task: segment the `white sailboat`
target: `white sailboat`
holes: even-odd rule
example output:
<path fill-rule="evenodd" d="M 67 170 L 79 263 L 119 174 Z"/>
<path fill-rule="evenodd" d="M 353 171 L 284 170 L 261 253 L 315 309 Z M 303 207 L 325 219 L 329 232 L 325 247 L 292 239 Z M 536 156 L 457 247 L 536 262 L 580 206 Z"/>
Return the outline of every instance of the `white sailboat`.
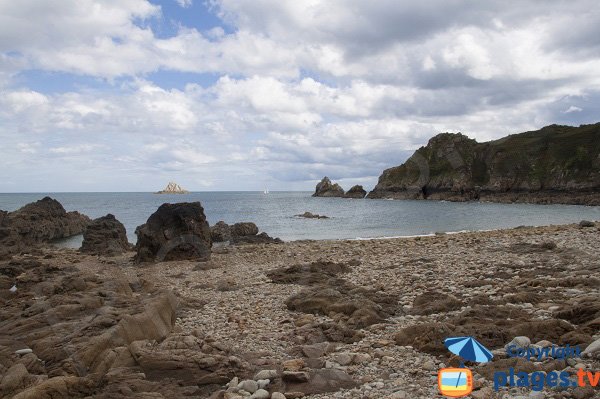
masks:
<path fill-rule="evenodd" d="M 263 192 L 263 194 L 269 194 L 269 190 L 267 189 L 266 188 Z"/>

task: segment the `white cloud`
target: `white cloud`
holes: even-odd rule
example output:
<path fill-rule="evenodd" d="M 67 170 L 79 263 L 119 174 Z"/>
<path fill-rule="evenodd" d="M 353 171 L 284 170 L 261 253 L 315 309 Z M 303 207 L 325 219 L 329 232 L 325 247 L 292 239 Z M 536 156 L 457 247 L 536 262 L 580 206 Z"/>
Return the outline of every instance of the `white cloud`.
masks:
<path fill-rule="evenodd" d="M 92 169 L 110 181 L 114 173 L 126 174 L 130 185 L 163 175 L 163 170 L 187 176 L 192 184 L 231 189 L 231 176 L 253 176 L 242 183 L 279 180 L 282 188 L 294 181 L 311 181 L 327 173 L 349 180 L 372 179 L 384 168 L 399 163 L 405 155 L 439 131 L 462 131 L 484 141 L 557 121 L 584 121 L 594 112 L 580 99 L 595 98 L 600 89 L 600 68 L 595 19 L 585 12 L 596 4 L 590 1 L 528 3 L 516 8 L 501 2 L 470 2 L 451 0 L 445 2 L 349 1 L 213 0 L 209 3 L 230 25 L 204 30 L 173 23 L 177 31 L 168 36 L 155 27 L 167 23 L 160 7 L 145 0 L 66 0 L 58 3 L 27 0 L 0 3 L 0 121 L 1 157 L 22 170 L 65 168 Z M 28 87 L 27 70 L 61 72 L 58 76 L 91 76 L 99 88 L 74 85 L 45 92 L 43 81 Z M 163 72 L 176 72 L 215 73 L 214 82 L 205 83 L 194 75 L 186 85 L 161 84 Z M 192 6 L 191 0 L 176 0 L 182 8 Z"/>
<path fill-rule="evenodd" d="M 564 113 L 580 112 L 584 110 L 583 109 L 579 107 L 571 105 L 571 106 L 564 111 Z"/>
<path fill-rule="evenodd" d="M 177 4 L 181 7 L 183 8 L 187 8 L 193 5 L 193 0 L 176 0 Z"/>

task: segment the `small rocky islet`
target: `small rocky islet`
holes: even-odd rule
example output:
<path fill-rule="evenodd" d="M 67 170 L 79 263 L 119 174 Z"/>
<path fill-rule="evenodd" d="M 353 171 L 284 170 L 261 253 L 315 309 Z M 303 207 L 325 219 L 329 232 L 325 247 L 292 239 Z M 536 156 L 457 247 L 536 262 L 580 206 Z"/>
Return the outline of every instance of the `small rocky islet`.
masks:
<path fill-rule="evenodd" d="M 574 378 L 577 369 L 600 370 L 600 271 L 599 226 L 591 220 L 572 225 L 524 228 L 398 239 L 347 241 L 282 242 L 263 233 L 251 222 L 209 226 L 200 203 L 165 204 L 137 229 L 138 241 L 135 248 L 125 241 L 124 228 L 111 214 L 93 221 L 81 214 L 66 212 L 57 201 L 47 198 L 13 212 L 2 212 L 2 259 L 0 263 L 0 397 L 20 398 L 309 398 L 437 398 L 437 369 L 460 362 L 443 347 L 444 337 L 471 334 L 494 352 L 496 358 L 487 364 L 472 367 L 475 383 L 472 398 L 595 398 L 600 391 L 589 386 L 535 393 L 517 387 L 492 390 L 492 372 L 512 368 L 526 372 L 564 370 Z M 577 345 L 585 352 L 581 359 L 529 361 L 506 357 L 505 346 L 511 342 L 530 347 Z M 51 239 L 84 232 L 82 250 L 58 248 L 47 244 Z"/>

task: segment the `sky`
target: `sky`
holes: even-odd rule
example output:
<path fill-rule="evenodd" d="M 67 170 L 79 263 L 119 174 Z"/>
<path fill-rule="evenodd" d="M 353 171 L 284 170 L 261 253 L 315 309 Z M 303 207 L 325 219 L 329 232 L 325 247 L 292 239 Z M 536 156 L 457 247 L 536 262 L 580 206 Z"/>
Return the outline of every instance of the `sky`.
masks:
<path fill-rule="evenodd" d="M 596 0 L 483 1 L 317 0 L 0 0 L 0 192 L 117 191 L 156 191 L 172 180 L 192 191 L 247 190 L 311 190 L 325 174 L 347 189 L 358 183 L 371 190 L 383 169 L 398 165 L 438 132 L 461 132 L 481 142 L 553 124 L 581 125 L 600 121 L 600 6 Z"/>

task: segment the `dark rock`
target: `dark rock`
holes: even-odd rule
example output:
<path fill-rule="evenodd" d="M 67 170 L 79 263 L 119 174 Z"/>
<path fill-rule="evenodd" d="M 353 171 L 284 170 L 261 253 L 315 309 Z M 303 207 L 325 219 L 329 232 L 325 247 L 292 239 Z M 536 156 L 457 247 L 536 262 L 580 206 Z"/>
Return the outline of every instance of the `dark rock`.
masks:
<path fill-rule="evenodd" d="M 126 230 L 122 223 L 117 220 L 112 213 L 108 215 L 95 219 L 86 229 L 83 235 L 83 242 L 80 251 L 93 254 L 111 256 L 123 253 L 132 249 L 127 239 Z"/>
<path fill-rule="evenodd" d="M 277 238 L 270 237 L 266 232 L 262 232 L 256 235 L 238 236 L 232 236 L 232 243 L 235 244 L 275 244 L 284 242 L 281 239 Z"/>
<path fill-rule="evenodd" d="M 583 220 L 581 222 L 580 220 L 579 226 L 583 228 L 594 227 L 595 225 L 595 223 L 591 221 Z"/>
<path fill-rule="evenodd" d="M 436 291 L 430 291 L 416 297 L 414 301 L 412 310 L 414 314 L 421 315 L 428 315 L 428 314 L 445 312 L 460 309 L 463 304 L 455 297 Z"/>
<path fill-rule="evenodd" d="M 40 200 L 26 205 L 18 210 L 13 212 L 0 211 L 0 258 L 25 250 L 30 250 L 32 246 L 75 235 L 82 233 L 90 222 L 88 217 L 77 212 L 67 212 L 59 202 L 49 197 L 45 197 Z"/>
<path fill-rule="evenodd" d="M 214 242 L 225 242 L 231 240 L 231 227 L 223 221 L 218 221 L 215 225 L 210 227 L 211 235 L 211 240 Z"/>
<path fill-rule="evenodd" d="M 259 234 L 259 230 L 255 223 L 249 222 L 244 222 L 236 223 L 231 226 L 222 221 L 220 221 L 210 228 L 211 232 L 211 237 L 213 242 L 228 242 L 232 244 L 256 244 L 279 243 L 284 242 L 278 238 L 272 238 L 267 233 L 263 232 Z"/>
<path fill-rule="evenodd" d="M 409 326 L 400 330 L 394 338 L 397 345 L 406 346 L 411 346 L 421 351 L 436 355 L 447 354 L 447 350 L 443 343 L 446 338 L 454 336 L 455 326 L 446 323 L 431 322 Z"/>
<path fill-rule="evenodd" d="M 157 211 L 150 216 L 145 224 L 137 227 L 135 232 L 138 238 L 136 246 L 136 262 L 155 262 L 177 260 L 197 260 L 204 261 L 210 259 L 212 243 L 210 229 L 200 202 L 187 203 L 164 204 L 159 207 Z"/>
<path fill-rule="evenodd" d="M 235 223 L 231 228 L 231 235 L 235 237 L 247 236 L 251 236 L 256 235 L 260 232 L 256 224 L 251 222 L 241 222 L 239 223 Z"/>
<path fill-rule="evenodd" d="M 397 298 L 351 285 L 337 280 L 331 285 L 317 285 L 302 291 L 288 298 L 285 303 L 289 310 L 317 314 L 327 315 L 336 321 L 353 328 L 363 328 L 373 324 L 381 323 L 388 317 L 395 313 L 395 304 Z"/>
<path fill-rule="evenodd" d="M 304 218 L 327 219 L 330 217 L 324 215 L 314 214 L 310 212 L 307 211 L 302 214 L 295 215 L 295 216 Z"/>
<path fill-rule="evenodd" d="M 345 193 L 344 197 L 347 198 L 352 198 L 359 199 L 364 198 L 367 194 L 362 185 L 356 185 L 352 187 Z"/>
<path fill-rule="evenodd" d="M 328 177 L 324 177 L 316 186 L 315 193 L 311 196 L 316 197 L 344 197 L 344 190 L 336 182 L 334 185 Z"/>
<path fill-rule="evenodd" d="M 267 276 L 275 283 L 286 284 L 291 284 L 310 285 L 324 283 L 340 274 L 350 272 L 351 268 L 347 264 L 341 263 L 337 263 L 326 261 L 318 261 L 305 265 L 295 265 L 277 269 L 267 272 Z"/>

